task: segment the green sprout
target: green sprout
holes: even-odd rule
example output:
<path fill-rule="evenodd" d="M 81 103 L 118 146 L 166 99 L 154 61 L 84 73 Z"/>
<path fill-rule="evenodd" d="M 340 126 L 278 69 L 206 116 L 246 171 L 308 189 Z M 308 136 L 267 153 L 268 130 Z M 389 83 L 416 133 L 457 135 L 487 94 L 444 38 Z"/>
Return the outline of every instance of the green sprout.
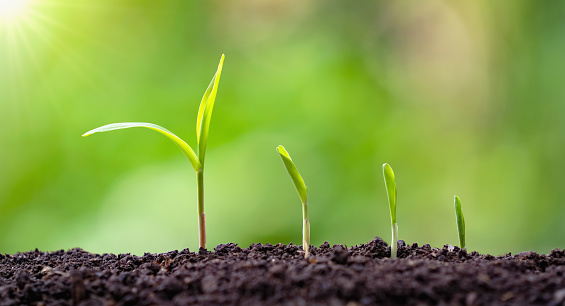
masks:
<path fill-rule="evenodd" d="M 383 172 L 384 178 L 389 204 L 391 220 L 392 235 L 391 248 L 391 258 L 396 258 L 397 254 L 398 228 L 396 217 L 396 205 L 397 193 L 394 173 L 392 169 L 389 164 L 385 163 L 383 166 Z"/>
<path fill-rule="evenodd" d="M 454 203 L 456 219 L 457 227 L 459 238 L 460 247 L 463 249 L 467 248 L 466 247 L 465 242 L 465 223 L 463 214 L 461 208 L 461 202 L 458 196 L 454 196 Z"/>
<path fill-rule="evenodd" d="M 89 131 L 82 135 L 84 137 L 99 132 L 104 132 L 135 127 L 144 127 L 158 132 L 167 137 L 180 147 L 183 152 L 188 158 L 193 167 L 196 172 L 197 178 L 197 196 L 199 235 L 199 247 L 206 250 L 206 235 L 204 205 L 203 170 L 211 117 L 224 60 L 224 55 L 222 54 L 217 70 L 204 94 L 199 107 L 197 119 L 196 128 L 198 151 L 198 155 L 196 155 L 192 148 L 183 140 L 168 130 L 160 126 L 151 123 L 133 122 L 116 123 L 105 125 Z"/>
<path fill-rule="evenodd" d="M 303 180 L 292 160 L 288 153 L 282 145 L 277 146 L 277 150 L 282 159 L 287 171 L 291 177 L 302 203 L 303 219 L 303 246 L 305 253 L 305 258 L 309 258 L 310 234 L 310 225 L 308 217 L 308 211 L 307 188 Z"/>

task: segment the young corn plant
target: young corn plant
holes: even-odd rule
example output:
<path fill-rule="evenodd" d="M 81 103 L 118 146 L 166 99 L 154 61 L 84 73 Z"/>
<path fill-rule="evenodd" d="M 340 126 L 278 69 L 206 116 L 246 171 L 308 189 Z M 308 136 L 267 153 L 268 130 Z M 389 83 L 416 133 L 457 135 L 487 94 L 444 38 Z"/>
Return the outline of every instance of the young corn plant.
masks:
<path fill-rule="evenodd" d="M 389 204 L 391 220 L 392 237 L 391 246 L 391 258 L 396 258 L 397 256 L 398 227 L 396 219 L 396 205 L 397 193 L 394 173 L 392 169 L 389 164 L 385 163 L 383 166 L 383 172 L 384 178 Z"/>
<path fill-rule="evenodd" d="M 465 241 L 465 223 L 463 214 L 461 208 L 461 202 L 458 196 L 454 196 L 454 203 L 456 219 L 458 233 L 460 246 L 463 250 L 464 249 L 466 248 Z"/>
<path fill-rule="evenodd" d="M 303 248 L 305 252 L 305 258 L 309 258 L 310 234 L 310 225 L 308 215 L 308 209 L 307 188 L 302 178 L 288 153 L 282 145 L 277 146 L 277 150 L 293 182 L 298 193 L 302 203 L 303 221 Z"/>
<path fill-rule="evenodd" d="M 212 112 L 214 105 L 224 60 L 224 55 L 222 55 L 216 72 L 204 94 L 199 107 L 196 125 L 196 131 L 198 151 L 198 156 L 194 151 L 186 142 L 168 130 L 160 126 L 151 123 L 137 122 L 129 122 L 108 124 L 89 131 L 81 136 L 85 137 L 95 133 L 135 127 L 143 127 L 153 130 L 162 134 L 178 145 L 183 152 L 188 158 L 193 167 L 196 172 L 197 180 L 197 205 L 199 233 L 199 247 L 206 250 L 206 229 L 205 224 L 204 201 L 203 173 L 206 149 Z"/>

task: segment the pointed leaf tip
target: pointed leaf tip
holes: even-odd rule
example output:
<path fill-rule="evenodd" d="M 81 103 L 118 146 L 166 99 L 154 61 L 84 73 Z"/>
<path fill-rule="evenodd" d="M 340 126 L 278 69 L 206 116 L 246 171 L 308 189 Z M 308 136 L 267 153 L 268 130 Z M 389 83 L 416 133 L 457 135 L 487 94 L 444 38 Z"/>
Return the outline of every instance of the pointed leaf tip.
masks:
<path fill-rule="evenodd" d="M 279 145 L 276 149 L 280 154 L 284 154 L 283 155 L 291 160 L 292 160 L 289 155 L 285 148 L 281 145 Z"/>
<path fill-rule="evenodd" d="M 183 152 L 188 158 L 196 172 L 202 166 L 196 155 L 190 146 L 185 142 L 177 136 L 168 130 L 160 126 L 151 123 L 137 122 L 125 122 L 123 123 L 116 123 L 105 125 L 89 131 L 82 135 L 83 137 L 88 136 L 95 133 L 101 132 L 105 132 L 122 129 L 132 128 L 137 127 L 141 127 L 150 129 L 160 133 L 165 136 L 171 140 L 180 147 Z"/>
<path fill-rule="evenodd" d="M 302 177 L 301 176 L 298 171 L 290 156 L 286 150 L 282 145 L 277 146 L 277 150 L 282 160 L 284 165 L 292 180 L 298 193 L 300 198 L 303 203 L 307 203 L 307 188 Z"/>
<path fill-rule="evenodd" d="M 397 193 L 394 173 L 392 169 L 388 163 L 383 163 L 383 173 L 389 204 L 391 219 L 392 224 L 396 223 L 396 205 Z"/>
<path fill-rule="evenodd" d="M 224 54 L 222 54 L 217 70 L 203 96 L 199 108 L 197 118 L 196 128 L 198 151 L 198 156 L 202 164 L 204 163 L 205 154 L 212 112 L 214 105 L 224 60 Z"/>

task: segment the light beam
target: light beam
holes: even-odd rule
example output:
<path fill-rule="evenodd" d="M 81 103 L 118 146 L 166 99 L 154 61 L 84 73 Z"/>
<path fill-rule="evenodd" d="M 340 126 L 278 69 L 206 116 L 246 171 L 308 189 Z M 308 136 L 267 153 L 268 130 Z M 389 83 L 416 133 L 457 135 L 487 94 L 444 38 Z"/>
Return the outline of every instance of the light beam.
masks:
<path fill-rule="evenodd" d="M 28 0 L 0 0 L 0 21 L 8 21 L 17 19 L 21 17 L 25 13 L 27 5 Z"/>

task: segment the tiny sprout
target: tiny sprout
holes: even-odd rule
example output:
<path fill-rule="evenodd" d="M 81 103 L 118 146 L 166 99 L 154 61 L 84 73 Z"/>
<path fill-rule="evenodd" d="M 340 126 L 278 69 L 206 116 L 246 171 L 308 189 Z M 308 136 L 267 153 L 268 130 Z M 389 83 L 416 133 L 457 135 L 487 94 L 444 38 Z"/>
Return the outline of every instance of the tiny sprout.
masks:
<path fill-rule="evenodd" d="M 397 254 L 398 228 L 396 217 L 396 205 L 397 193 L 394 173 L 392 169 L 389 164 L 385 163 L 383 166 L 383 172 L 384 178 L 389 204 L 391 220 L 392 237 L 391 246 L 391 258 L 396 258 Z"/>
<path fill-rule="evenodd" d="M 204 206 L 203 170 L 205 154 L 209 131 L 211 116 L 216 96 L 224 60 L 224 55 L 222 55 L 216 72 L 211 82 L 205 92 L 200 104 L 198 112 L 196 128 L 198 152 L 198 157 L 191 147 L 184 141 L 173 133 L 162 127 L 151 123 L 135 122 L 116 123 L 105 125 L 89 131 L 82 135 L 84 137 L 95 133 L 135 127 L 144 127 L 158 132 L 167 137 L 180 147 L 183 152 L 188 158 L 193 167 L 196 172 L 197 178 L 197 189 L 199 237 L 199 247 L 206 249 L 206 236 Z"/>
<path fill-rule="evenodd" d="M 465 223 L 463 214 L 461 208 L 461 202 L 458 196 L 454 196 L 454 203 L 456 219 L 457 227 L 459 238 L 460 247 L 463 249 L 467 248 L 466 247 L 465 242 Z"/>
<path fill-rule="evenodd" d="M 303 246 L 305 253 L 305 258 L 309 258 L 310 234 L 310 225 L 308 217 L 308 211 L 307 188 L 303 180 L 292 160 L 288 153 L 282 145 L 277 146 L 277 150 L 285 166 L 287 171 L 291 177 L 302 203 L 303 219 Z"/>

